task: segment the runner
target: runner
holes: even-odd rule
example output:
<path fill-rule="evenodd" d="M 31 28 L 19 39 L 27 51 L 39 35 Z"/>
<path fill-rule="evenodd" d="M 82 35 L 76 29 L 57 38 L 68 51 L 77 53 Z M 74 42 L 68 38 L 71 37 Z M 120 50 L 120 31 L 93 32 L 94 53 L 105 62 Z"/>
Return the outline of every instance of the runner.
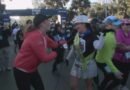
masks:
<path fill-rule="evenodd" d="M 97 73 L 97 69 L 96 64 L 93 58 L 94 58 L 94 56 L 95 50 L 93 46 L 93 42 L 95 38 L 95 34 L 94 36 L 90 25 L 88 22 L 88 17 L 84 15 L 78 15 L 80 16 L 76 16 L 73 20 L 74 26 L 75 24 L 75 28 L 77 31 L 77 33 L 74 39 L 73 43 L 74 47 L 72 48 L 74 52 L 73 53 L 75 57 L 75 61 L 71 70 L 71 90 L 78 90 L 78 85 L 80 77 L 81 78 L 85 80 L 86 82 L 86 89 L 89 90 L 93 90 L 93 78 L 96 77 Z"/>
<path fill-rule="evenodd" d="M 123 74 L 123 78 L 121 82 L 121 86 L 120 86 L 119 90 L 129 90 L 126 86 L 130 70 L 130 19 L 123 19 L 122 22 L 121 29 L 117 30 L 116 35 L 117 42 L 119 45 L 117 49 L 116 48 L 116 53 L 115 53 L 113 61 L 116 66 Z"/>
<path fill-rule="evenodd" d="M 120 79 L 122 79 L 122 74 L 113 63 L 112 60 L 114 53 L 115 53 L 116 45 L 115 30 L 117 29 L 117 25 L 118 27 L 121 23 L 120 19 L 119 21 L 115 16 L 108 16 L 108 17 L 104 19 L 103 23 L 105 24 L 105 30 L 103 31 L 104 33 L 104 45 L 102 49 L 101 47 L 101 49 L 97 51 L 96 58 L 97 64 L 98 66 L 102 71 L 104 75 L 104 78 L 99 87 L 99 90 L 112 90 L 119 82 L 120 84 Z M 113 82 L 115 83 L 110 83 L 111 80 L 117 81 L 115 82 L 117 83 Z"/>

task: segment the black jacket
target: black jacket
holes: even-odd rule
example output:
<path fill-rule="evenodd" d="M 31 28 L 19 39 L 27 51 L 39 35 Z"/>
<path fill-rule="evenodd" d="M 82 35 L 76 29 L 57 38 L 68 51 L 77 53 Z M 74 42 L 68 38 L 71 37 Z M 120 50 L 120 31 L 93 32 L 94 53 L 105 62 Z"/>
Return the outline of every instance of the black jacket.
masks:
<path fill-rule="evenodd" d="M 9 46 L 9 43 L 8 39 L 10 32 L 9 30 L 3 30 L 1 27 L 0 32 L 0 48 L 4 48 Z"/>

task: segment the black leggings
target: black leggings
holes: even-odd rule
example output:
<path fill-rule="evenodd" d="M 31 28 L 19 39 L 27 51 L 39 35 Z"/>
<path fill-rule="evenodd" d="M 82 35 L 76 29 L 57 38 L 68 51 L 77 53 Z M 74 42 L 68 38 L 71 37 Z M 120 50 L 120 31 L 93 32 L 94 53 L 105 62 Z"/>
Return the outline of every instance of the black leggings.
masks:
<path fill-rule="evenodd" d="M 57 65 L 63 62 L 64 56 L 64 48 L 58 48 L 56 51 L 58 55 L 55 59 L 54 63 L 53 64 L 53 69 L 57 69 Z"/>
<path fill-rule="evenodd" d="M 116 60 L 113 60 L 114 65 L 123 73 L 123 80 L 122 78 L 121 83 L 123 86 L 126 85 L 129 75 L 130 69 L 130 63 L 123 63 Z"/>
<path fill-rule="evenodd" d="M 117 79 L 113 73 L 109 73 L 105 70 L 106 64 L 97 63 L 97 64 L 99 68 L 103 73 L 104 74 L 104 78 L 100 85 L 99 84 L 98 90 L 112 90 L 118 85 L 121 83 L 121 80 Z"/>
<path fill-rule="evenodd" d="M 16 82 L 16 84 L 18 88 L 18 90 L 31 90 L 31 84 L 35 90 L 45 90 L 44 87 L 43 83 L 42 82 L 41 78 L 38 72 L 39 71 L 37 71 L 33 73 L 28 73 L 30 74 L 21 71 L 15 68 L 13 69 L 14 71 L 14 75 Z"/>

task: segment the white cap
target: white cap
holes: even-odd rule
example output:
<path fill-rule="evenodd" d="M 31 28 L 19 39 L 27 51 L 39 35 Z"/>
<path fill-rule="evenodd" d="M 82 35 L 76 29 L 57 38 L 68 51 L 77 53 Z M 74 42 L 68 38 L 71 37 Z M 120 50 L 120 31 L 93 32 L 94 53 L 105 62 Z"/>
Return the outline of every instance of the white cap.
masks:
<path fill-rule="evenodd" d="M 80 16 L 75 16 L 73 20 L 72 21 L 73 24 L 80 23 L 90 23 L 88 21 L 88 17 L 85 15 L 78 15 Z"/>

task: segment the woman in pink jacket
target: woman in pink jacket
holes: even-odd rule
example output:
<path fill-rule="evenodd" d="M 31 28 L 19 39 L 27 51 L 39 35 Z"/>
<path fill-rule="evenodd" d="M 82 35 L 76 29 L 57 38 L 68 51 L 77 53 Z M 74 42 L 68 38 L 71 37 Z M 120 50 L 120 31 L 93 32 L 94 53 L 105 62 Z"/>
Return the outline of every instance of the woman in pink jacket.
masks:
<path fill-rule="evenodd" d="M 47 36 L 46 33 L 50 28 L 50 21 L 47 19 L 50 18 L 46 16 L 41 14 L 37 14 L 39 15 L 36 15 L 33 21 L 35 29 L 27 33 L 26 34 L 24 41 L 20 50 L 15 59 L 14 64 L 14 75 L 18 89 L 19 90 L 31 90 L 30 88 L 31 84 L 35 89 L 36 90 L 45 90 L 40 76 L 38 72 L 37 68 L 42 62 L 46 63 L 52 61 L 55 57 L 56 59 L 57 53 L 53 51 L 49 53 L 48 51 L 47 53 L 47 48 L 54 48 L 58 47 L 58 44 L 56 43 Z"/>
<path fill-rule="evenodd" d="M 113 61 L 116 66 L 123 74 L 123 79 L 121 81 L 121 86 L 119 90 L 128 90 L 126 86 L 125 86 L 127 82 L 130 70 L 130 20 L 128 19 L 123 19 L 122 22 L 121 29 L 117 30 L 116 35 L 117 42 L 118 44 L 115 55 L 114 54 L 114 58 Z"/>

